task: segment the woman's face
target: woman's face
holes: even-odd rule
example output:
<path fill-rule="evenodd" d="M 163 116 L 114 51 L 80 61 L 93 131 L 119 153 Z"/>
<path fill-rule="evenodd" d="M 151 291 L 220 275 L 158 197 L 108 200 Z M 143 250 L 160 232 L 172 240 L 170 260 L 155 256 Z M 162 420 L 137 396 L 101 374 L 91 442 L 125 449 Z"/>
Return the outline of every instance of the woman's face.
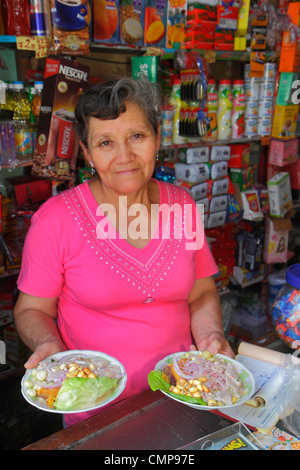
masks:
<path fill-rule="evenodd" d="M 88 161 L 93 164 L 101 180 L 102 184 L 120 194 L 127 194 L 131 192 L 137 191 L 147 183 L 151 177 L 153 173 L 155 165 L 155 156 L 159 148 L 160 142 L 160 137 L 156 135 L 152 126 L 144 112 L 136 103 L 126 103 L 126 111 L 120 115 L 117 119 L 111 120 L 102 120 L 92 117 L 89 118 L 88 129 L 88 139 L 87 137 L 88 148 L 83 147 L 84 154 Z"/>

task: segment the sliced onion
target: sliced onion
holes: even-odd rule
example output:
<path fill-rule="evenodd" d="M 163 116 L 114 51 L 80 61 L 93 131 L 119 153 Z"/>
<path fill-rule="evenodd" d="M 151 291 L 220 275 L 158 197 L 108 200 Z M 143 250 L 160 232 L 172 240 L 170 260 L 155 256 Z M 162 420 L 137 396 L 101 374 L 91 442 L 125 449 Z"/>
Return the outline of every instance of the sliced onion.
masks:
<path fill-rule="evenodd" d="M 185 370 L 185 372 L 181 369 L 177 361 L 176 357 L 173 357 L 173 363 L 174 371 L 181 377 L 187 380 L 189 380 L 197 378 L 201 375 L 199 372 L 199 368 L 195 362 L 189 361 L 189 364 L 194 365 L 193 370 L 188 370 L 190 371 Z"/>

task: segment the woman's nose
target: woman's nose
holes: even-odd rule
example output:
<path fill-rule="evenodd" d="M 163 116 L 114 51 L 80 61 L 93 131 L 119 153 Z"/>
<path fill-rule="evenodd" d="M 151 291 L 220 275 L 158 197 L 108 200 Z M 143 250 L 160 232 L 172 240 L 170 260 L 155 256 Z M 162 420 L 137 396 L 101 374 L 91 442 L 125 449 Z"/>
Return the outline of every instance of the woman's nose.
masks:
<path fill-rule="evenodd" d="M 126 163 L 131 161 L 132 159 L 133 161 L 133 152 L 131 147 L 130 144 L 126 143 L 120 144 L 117 152 L 117 161 L 121 163 Z"/>

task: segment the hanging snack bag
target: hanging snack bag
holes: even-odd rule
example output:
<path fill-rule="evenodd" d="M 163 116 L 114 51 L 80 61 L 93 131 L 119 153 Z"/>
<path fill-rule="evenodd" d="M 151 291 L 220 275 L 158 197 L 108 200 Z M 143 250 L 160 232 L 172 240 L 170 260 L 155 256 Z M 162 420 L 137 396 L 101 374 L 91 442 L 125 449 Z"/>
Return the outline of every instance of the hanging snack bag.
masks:
<path fill-rule="evenodd" d="M 59 55 L 88 55 L 90 52 L 90 29 L 91 9 L 89 0 L 50 0 L 51 10 L 52 32 L 52 39 L 53 43 L 52 45 L 53 53 Z"/>

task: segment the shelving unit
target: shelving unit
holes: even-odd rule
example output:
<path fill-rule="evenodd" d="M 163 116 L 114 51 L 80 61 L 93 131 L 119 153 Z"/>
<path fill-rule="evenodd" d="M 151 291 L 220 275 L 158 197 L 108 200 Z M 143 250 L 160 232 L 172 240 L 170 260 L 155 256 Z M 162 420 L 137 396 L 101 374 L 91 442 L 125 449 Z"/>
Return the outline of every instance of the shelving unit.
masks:
<path fill-rule="evenodd" d="M 144 55 L 148 47 L 141 47 L 125 45 L 109 45 L 94 43 L 90 43 L 91 56 L 79 56 L 78 59 L 84 62 L 93 62 L 98 60 L 98 54 L 104 55 L 105 57 L 112 53 L 121 55 L 119 57 L 125 57 L 128 61 L 128 56 L 137 55 Z M 189 51 L 193 54 L 206 58 L 210 64 L 214 64 L 218 62 L 236 63 L 240 63 L 242 67 L 250 58 L 250 51 L 244 51 L 241 52 L 231 51 L 195 50 L 193 49 Z M 250 138 L 234 139 L 223 141 L 204 142 L 200 140 L 196 143 L 174 144 L 171 146 L 161 146 L 161 151 L 168 151 L 172 149 L 191 148 L 202 146 L 215 146 L 235 144 L 256 143 L 268 147 L 270 139 L 259 136 Z M 177 53 L 184 51 L 183 49 L 163 49 L 161 55 L 161 59 L 173 60 Z M 13 47 L 17 47 L 17 38 L 14 36 L 0 36 L 0 44 L 7 45 Z M 236 287 L 243 289 L 260 283 L 265 280 L 265 276 L 260 276 L 256 279 L 252 280 L 241 286 Z M 267 51 L 266 56 L 266 61 L 271 62 L 277 62 L 280 53 L 273 51 Z M 15 164 L 13 168 L 23 168 L 30 167 L 33 163 L 32 159 L 25 161 L 20 161 Z M 219 291 L 222 297 L 231 291 L 226 288 Z M 18 269 L 4 274 L 3 277 L 18 273 Z M 8 166 L 4 166 L 0 169 L 12 169 Z M 34 55 L 34 50 L 31 54 Z"/>

